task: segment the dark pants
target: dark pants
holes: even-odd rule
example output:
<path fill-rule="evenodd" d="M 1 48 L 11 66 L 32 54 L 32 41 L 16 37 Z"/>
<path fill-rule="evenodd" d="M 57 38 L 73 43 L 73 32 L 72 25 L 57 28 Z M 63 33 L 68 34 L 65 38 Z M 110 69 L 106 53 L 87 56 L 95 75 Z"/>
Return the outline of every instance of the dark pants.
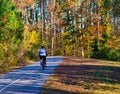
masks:
<path fill-rule="evenodd" d="M 42 57 L 45 62 L 45 66 L 46 64 L 46 56 L 40 56 L 40 60 L 42 60 Z"/>

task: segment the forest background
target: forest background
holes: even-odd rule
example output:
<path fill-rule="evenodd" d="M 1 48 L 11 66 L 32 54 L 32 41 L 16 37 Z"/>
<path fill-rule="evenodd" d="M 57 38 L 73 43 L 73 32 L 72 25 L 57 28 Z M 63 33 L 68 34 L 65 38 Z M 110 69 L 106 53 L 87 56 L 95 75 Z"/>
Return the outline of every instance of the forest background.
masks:
<path fill-rule="evenodd" d="M 32 60 L 37 60 L 38 56 L 38 51 L 43 44 L 47 48 L 49 55 L 53 55 L 72 56 L 82 58 L 92 58 L 103 59 L 107 60 L 120 61 L 120 0 L 0 0 L 0 71 L 4 71 L 8 70 L 12 67 L 20 65 L 24 65 Z"/>

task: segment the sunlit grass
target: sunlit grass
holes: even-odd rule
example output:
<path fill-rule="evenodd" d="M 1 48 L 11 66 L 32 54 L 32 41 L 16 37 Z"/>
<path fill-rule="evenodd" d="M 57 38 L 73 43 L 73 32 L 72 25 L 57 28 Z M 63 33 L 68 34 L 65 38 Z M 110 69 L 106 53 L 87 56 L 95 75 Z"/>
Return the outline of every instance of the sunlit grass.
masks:
<path fill-rule="evenodd" d="M 27 63 L 19 65 L 9 66 L 10 67 L 6 66 L 0 66 L 0 75 L 5 74 L 3 73 L 7 73 L 15 69 L 16 69 L 29 65 L 34 63 L 35 62 L 31 60 L 27 60 Z"/>
<path fill-rule="evenodd" d="M 43 88 L 40 94 L 120 94 L 120 62 L 115 62 L 100 60 L 88 59 L 66 58 L 62 63 L 54 72 L 48 79 Z"/>

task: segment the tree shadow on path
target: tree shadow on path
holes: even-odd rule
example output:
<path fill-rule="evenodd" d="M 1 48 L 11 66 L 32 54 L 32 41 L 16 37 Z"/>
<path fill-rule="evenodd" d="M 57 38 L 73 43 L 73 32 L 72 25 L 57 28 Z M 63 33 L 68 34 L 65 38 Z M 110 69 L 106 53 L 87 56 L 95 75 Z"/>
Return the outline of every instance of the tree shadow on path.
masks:
<path fill-rule="evenodd" d="M 110 91 L 119 90 L 120 88 L 117 86 L 115 86 L 116 84 L 120 86 L 120 66 L 111 65 L 111 63 L 107 62 L 102 62 L 97 60 L 91 59 L 76 59 L 66 58 L 63 63 L 58 67 L 50 79 L 48 79 L 48 84 L 50 88 L 47 88 L 48 91 L 52 92 L 52 91 L 56 93 L 49 93 L 52 94 L 93 94 L 94 90 L 98 90 L 102 92 L 104 92 L 104 90 Z M 57 83 L 61 83 L 63 85 L 54 87 L 54 84 L 58 85 L 57 84 Z M 65 87 L 66 89 L 61 88 L 61 87 Z M 71 89 L 76 89 L 74 90 L 69 90 Z M 55 88 L 57 87 L 58 89 Z M 44 88 L 43 91 L 45 90 Z M 47 94 L 46 92 L 45 94 Z M 64 93 L 65 92 L 67 93 Z M 71 92 L 73 93 L 70 93 Z"/>

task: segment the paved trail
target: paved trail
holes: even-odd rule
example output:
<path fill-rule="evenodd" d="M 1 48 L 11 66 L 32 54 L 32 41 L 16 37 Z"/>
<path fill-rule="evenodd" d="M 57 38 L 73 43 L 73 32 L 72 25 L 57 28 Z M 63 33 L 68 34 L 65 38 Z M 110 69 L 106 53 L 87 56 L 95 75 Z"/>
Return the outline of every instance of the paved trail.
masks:
<path fill-rule="evenodd" d="M 18 69 L 8 73 L 9 74 L 5 74 L 2 76 L 0 76 L 0 94 L 39 94 L 40 91 L 42 86 L 43 85 L 45 81 L 48 77 L 58 65 L 63 59 L 62 57 L 48 57 L 47 60 L 47 66 L 45 70 L 41 70 L 41 66 L 40 66 L 39 62 L 35 62 L 34 64 Z"/>

